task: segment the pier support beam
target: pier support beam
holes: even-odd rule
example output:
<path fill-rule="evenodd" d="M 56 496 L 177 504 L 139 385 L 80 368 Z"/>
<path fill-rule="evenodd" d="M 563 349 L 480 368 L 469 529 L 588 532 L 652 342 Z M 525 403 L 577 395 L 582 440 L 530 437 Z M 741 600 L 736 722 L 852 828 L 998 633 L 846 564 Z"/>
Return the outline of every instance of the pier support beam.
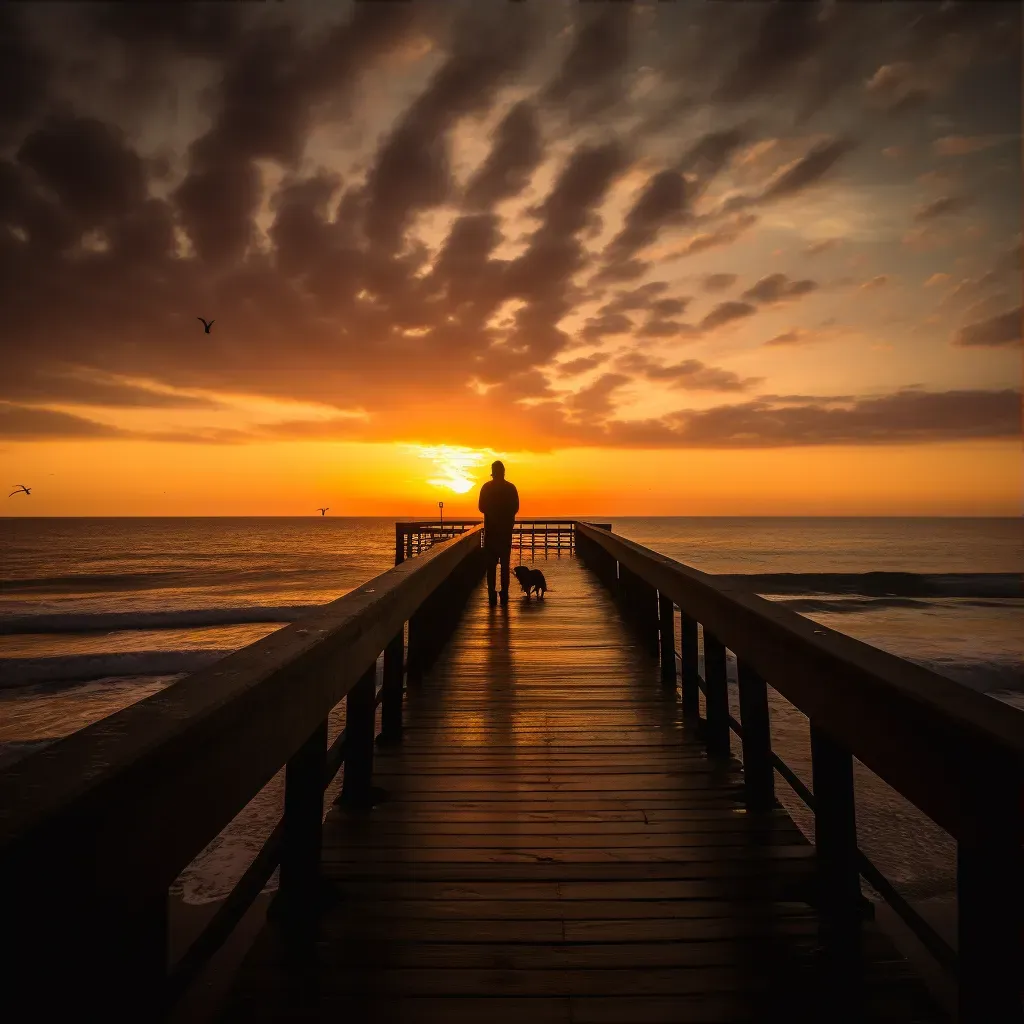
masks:
<path fill-rule="evenodd" d="M 726 650 L 724 645 L 705 628 L 704 635 L 705 690 L 707 718 L 707 747 L 709 756 L 727 758 L 730 754 L 730 732 L 727 675 Z"/>
<path fill-rule="evenodd" d="M 746 662 L 738 659 L 738 685 L 742 734 L 742 748 L 745 800 L 750 811 L 766 811 L 775 807 L 774 772 L 771 743 L 769 709 L 767 695 L 767 684 Z"/>
<path fill-rule="evenodd" d="M 1005 1021 L 1017 1024 L 1023 1020 L 1022 1001 L 1024 994 L 1024 838 L 1024 805 L 1019 763 L 990 758 L 976 766 L 970 817 L 958 841 L 957 865 L 959 988 L 959 1021 Z"/>
<path fill-rule="evenodd" d="M 863 974 L 860 877 L 858 860 L 852 754 L 835 742 L 812 722 L 810 729 L 815 825 L 819 921 L 819 939 L 823 954 L 822 990 L 829 1006 L 842 1009 L 835 1019 L 852 1022 L 862 1020 Z"/>
<path fill-rule="evenodd" d="M 383 746 L 401 741 L 403 728 L 404 661 L 404 628 L 390 641 L 384 651 L 383 668 L 382 693 L 381 732 L 376 741 Z"/>
<path fill-rule="evenodd" d="M 326 770 L 327 738 L 327 722 L 325 718 L 287 762 L 285 776 L 285 801 L 279 890 L 272 909 L 276 918 L 292 923 L 314 920 L 322 893 L 321 860 L 324 781 Z"/>
<path fill-rule="evenodd" d="M 360 808 L 373 806 L 373 786 L 374 727 L 376 707 L 376 662 L 362 676 L 346 697 L 346 752 L 343 785 L 338 802 L 349 807 Z"/>

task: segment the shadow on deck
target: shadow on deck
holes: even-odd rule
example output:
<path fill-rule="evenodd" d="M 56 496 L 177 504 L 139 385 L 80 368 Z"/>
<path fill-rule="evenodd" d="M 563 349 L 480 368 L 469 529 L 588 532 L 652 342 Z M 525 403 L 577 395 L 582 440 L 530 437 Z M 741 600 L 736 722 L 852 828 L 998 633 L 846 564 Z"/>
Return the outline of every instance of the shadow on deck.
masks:
<path fill-rule="evenodd" d="M 375 754 L 374 779 L 387 798 L 365 814 L 331 808 L 324 825 L 323 868 L 334 895 L 316 934 L 299 940 L 272 926 L 264 929 L 240 970 L 222 1020 L 334 1020 L 388 1022 L 641 1024 L 645 1022 L 823 1020 L 813 893 L 813 850 L 782 809 L 748 814 L 741 799 L 742 772 L 737 761 L 709 761 L 704 746 L 683 723 L 678 692 L 662 687 L 658 663 L 619 613 L 611 596 L 575 557 L 539 560 L 551 588 L 544 602 L 513 597 L 508 608 L 488 608 L 482 588 L 475 591 L 454 634 L 427 676 L 407 689 L 404 740 Z M 866 1020 L 937 1021 L 920 984 L 870 923 L 865 926 Z"/>

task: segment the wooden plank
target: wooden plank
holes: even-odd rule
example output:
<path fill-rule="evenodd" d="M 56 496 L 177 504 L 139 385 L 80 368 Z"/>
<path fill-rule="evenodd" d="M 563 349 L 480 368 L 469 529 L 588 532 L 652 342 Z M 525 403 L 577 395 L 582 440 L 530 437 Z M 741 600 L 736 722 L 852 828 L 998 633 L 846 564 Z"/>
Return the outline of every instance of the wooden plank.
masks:
<path fill-rule="evenodd" d="M 407 695 L 402 746 L 377 751 L 374 779 L 390 796 L 363 819 L 330 812 L 324 824 L 323 864 L 339 898 L 324 918 L 316 951 L 291 967 L 286 948 L 267 935 L 244 965 L 231 1007 L 236 1019 L 273 1020 L 299 1016 L 409 1021 L 575 1021 L 613 1012 L 608 1020 L 756 1020 L 766 1004 L 790 1020 L 812 988 L 818 921 L 813 906 L 814 850 L 783 810 L 747 813 L 740 765 L 727 758 L 711 763 L 697 738 L 684 729 L 677 696 L 661 685 L 661 667 L 618 619 L 610 595 L 594 586 L 574 559 L 544 566 L 551 589 L 546 600 L 492 611 L 474 595 L 454 636 L 421 684 Z M 872 957 L 876 992 L 903 978 L 888 945 L 873 935 L 865 947 Z M 899 1004 L 913 1021 L 919 993 Z"/>

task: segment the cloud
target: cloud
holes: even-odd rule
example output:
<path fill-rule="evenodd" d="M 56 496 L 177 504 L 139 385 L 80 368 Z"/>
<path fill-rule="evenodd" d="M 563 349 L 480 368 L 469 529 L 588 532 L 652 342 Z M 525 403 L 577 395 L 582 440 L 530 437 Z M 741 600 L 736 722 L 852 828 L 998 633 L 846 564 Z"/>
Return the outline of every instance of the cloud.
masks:
<path fill-rule="evenodd" d="M 488 209 L 500 201 L 517 195 L 526 187 L 532 174 L 541 162 L 544 155 L 540 130 L 534 105 L 524 100 L 512 107 L 496 129 L 493 146 L 485 161 L 468 182 L 465 193 L 465 204 L 471 208 Z"/>
<path fill-rule="evenodd" d="M 356 395 L 367 419 L 337 416 L 241 430 L 173 427 L 142 437 L 234 444 L 256 436 L 386 439 L 454 434 L 490 445 L 487 433 L 532 445 L 595 443 L 594 438 L 639 437 L 646 426 L 604 427 L 623 382 L 567 405 L 555 384 L 569 365 L 590 376 L 614 366 L 592 348 L 613 337 L 649 355 L 660 338 L 676 345 L 753 314 L 760 302 L 797 297 L 798 281 L 757 282 L 772 248 L 794 254 L 822 232 L 860 244 L 849 204 L 888 216 L 885 197 L 902 168 L 889 163 L 884 184 L 875 180 L 877 153 L 848 166 L 853 186 L 819 198 L 805 193 L 837 170 L 861 130 L 863 87 L 882 63 L 908 62 L 938 83 L 932 52 L 960 47 L 990 56 L 976 41 L 1009 38 L 989 12 L 967 18 L 823 4 L 804 11 L 746 7 L 579 5 L 570 34 L 555 36 L 564 14 L 541 5 L 356 4 L 312 16 L 296 5 L 96 5 L 70 19 L 62 10 L 0 8 L 0 90 L 0 307 L 4 312 L 0 398 L 40 414 L 82 408 L 190 408 L 189 423 L 219 395 L 242 394 L 347 408 Z M 1019 246 L 1004 254 L 1003 219 L 992 217 L 991 250 L 952 234 L 989 304 L 964 318 L 979 321 L 1018 303 Z M 740 279 L 703 261 L 690 275 L 715 308 L 691 324 L 678 259 L 751 239 L 732 261 L 753 289 L 723 303 Z M 985 124 L 967 117 L 937 129 L 925 110 L 926 138 L 958 130 L 966 139 L 1014 132 L 995 76 Z M 813 132 L 794 128 L 812 107 L 844 94 Z M 628 172 L 638 191 L 624 201 L 616 185 Z M 196 314 L 217 318 L 212 335 L 203 335 Z M 679 444 L 680 421 L 657 422 Z M 787 197 L 797 201 L 789 211 L 767 209 Z M 835 241 L 810 242 L 812 256 Z"/>
<path fill-rule="evenodd" d="M 454 41 L 449 55 L 379 149 L 366 182 L 366 232 L 372 243 L 390 253 L 398 249 L 412 216 L 452 198 L 453 190 L 448 151 L 448 134 L 460 117 L 488 110 L 499 88 L 525 63 L 534 42 L 533 20 L 527 11 L 517 21 L 504 20 L 504 31 L 498 33 L 479 7 L 456 26 Z"/>
<path fill-rule="evenodd" d="M 606 336 L 622 334 L 631 332 L 634 327 L 633 321 L 621 313 L 606 313 L 597 317 L 590 318 L 586 321 L 581 334 L 586 340 L 594 341 Z"/>
<path fill-rule="evenodd" d="M 630 45 L 631 10 L 629 4 L 605 4 L 589 8 L 585 5 L 577 5 L 577 20 L 571 43 L 559 70 L 541 94 L 542 102 L 549 105 L 567 106 L 581 115 L 593 115 L 615 102 L 621 95 L 620 78 L 628 60 Z"/>
<path fill-rule="evenodd" d="M 736 241 L 758 222 L 758 217 L 751 213 L 740 213 L 729 218 L 712 230 L 698 233 L 686 240 L 681 247 L 668 254 L 667 259 L 674 259 L 694 255 L 712 248 L 730 245 Z"/>
<path fill-rule="evenodd" d="M 10 440 L 71 439 L 82 438 L 107 438 L 125 436 L 125 432 L 114 427 L 74 415 L 55 410 L 22 406 L 0 401 L 0 437 Z"/>
<path fill-rule="evenodd" d="M 712 273 L 705 276 L 702 283 L 705 291 L 713 292 L 726 290 L 732 286 L 739 277 L 735 273 Z"/>
<path fill-rule="evenodd" d="M 639 251 L 654 242 L 663 227 L 682 222 L 686 208 L 687 198 L 686 181 L 679 172 L 672 170 L 663 170 L 652 176 L 631 209 L 626 213 L 624 226 L 609 244 L 604 257 L 611 263 L 622 263 Z"/>
<path fill-rule="evenodd" d="M 119 380 L 98 378 L 88 373 L 13 374 L 9 366 L 7 375 L 0 379 L 0 400 L 18 403 L 54 403 L 113 408 L 182 408 L 215 409 L 221 407 L 221 403 L 208 397 L 177 393 Z"/>
<path fill-rule="evenodd" d="M 584 356 L 556 365 L 556 370 L 563 376 L 574 376 L 596 368 L 609 360 L 610 355 L 606 353 L 595 352 L 587 356 Z"/>
<path fill-rule="evenodd" d="M 100 225 L 140 204 L 145 197 L 146 183 L 142 160 L 127 144 L 119 131 L 98 120 L 64 114 L 50 116 L 23 140 L 16 157 L 18 163 L 34 172 L 39 181 L 57 196 L 65 208 L 85 227 Z"/>
<path fill-rule="evenodd" d="M 958 331 L 954 338 L 954 344 L 963 347 L 1007 347 L 1021 344 L 1022 334 L 1022 316 L 1024 312 L 1020 306 L 986 320 L 970 324 Z"/>
<path fill-rule="evenodd" d="M 716 328 L 731 322 L 751 316 L 757 312 L 756 307 L 748 303 L 735 301 L 726 301 L 715 306 L 700 322 L 700 329 L 707 330 Z"/>
<path fill-rule="evenodd" d="M 865 291 L 876 290 L 889 284 L 890 278 L 885 275 L 876 275 L 876 276 L 863 282 L 860 286 L 860 290 Z"/>
<path fill-rule="evenodd" d="M 811 256 L 818 255 L 836 248 L 842 244 L 842 240 L 838 238 L 825 238 L 809 243 L 803 248 L 803 256 Z"/>
<path fill-rule="evenodd" d="M 943 196 L 920 206 L 914 213 L 914 222 L 919 223 L 926 223 L 944 216 L 961 213 L 969 204 L 969 200 L 962 196 Z"/>
<path fill-rule="evenodd" d="M 986 150 L 1001 144 L 1007 140 L 1007 136 L 1001 135 L 971 136 L 951 135 L 936 139 L 932 144 L 932 150 L 936 155 L 946 157 L 967 155 Z"/>
<path fill-rule="evenodd" d="M 801 328 L 793 328 L 774 337 L 764 343 L 765 346 L 785 346 L 803 344 L 816 340 L 816 337 L 811 332 Z"/>
<path fill-rule="evenodd" d="M 929 288 L 947 284 L 952 279 L 950 274 L 943 272 L 938 272 L 931 275 L 924 283 L 924 287 Z"/>
<path fill-rule="evenodd" d="M 735 102 L 774 91 L 791 80 L 803 62 L 815 52 L 824 40 L 823 24 L 815 5 L 795 4 L 774 4 L 767 7 L 753 40 L 740 54 L 733 69 L 723 80 L 717 94 L 724 100 Z"/>
<path fill-rule="evenodd" d="M 815 291 L 818 287 L 817 282 L 808 279 L 792 280 L 782 273 L 775 273 L 762 278 L 754 285 L 742 293 L 742 298 L 749 301 L 764 304 L 774 304 L 801 297 Z"/>
<path fill-rule="evenodd" d="M 708 366 L 699 360 L 691 359 L 674 364 L 666 365 L 636 352 L 623 355 L 616 360 L 616 367 L 628 373 L 640 375 L 651 381 L 667 383 L 672 389 L 731 392 L 747 390 L 761 381 L 759 377 L 742 378 L 732 371 Z"/>
<path fill-rule="evenodd" d="M 638 447 L 737 448 L 751 449 L 827 445 L 884 445 L 1018 437 L 1020 428 L 1020 391 L 967 390 L 936 392 L 905 388 L 890 394 L 839 401 L 825 397 L 782 401 L 763 398 L 701 410 L 682 410 L 657 419 L 635 422 L 613 421 L 605 425 L 605 442 Z"/>
<path fill-rule="evenodd" d="M 850 138 L 836 138 L 816 144 L 803 156 L 781 170 L 773 180 L 765 189 L 761 197 L 762 202 L 789 198 L 811 187 L 821 181 L 842 157 L 854 149 L 856 144 Z"/>

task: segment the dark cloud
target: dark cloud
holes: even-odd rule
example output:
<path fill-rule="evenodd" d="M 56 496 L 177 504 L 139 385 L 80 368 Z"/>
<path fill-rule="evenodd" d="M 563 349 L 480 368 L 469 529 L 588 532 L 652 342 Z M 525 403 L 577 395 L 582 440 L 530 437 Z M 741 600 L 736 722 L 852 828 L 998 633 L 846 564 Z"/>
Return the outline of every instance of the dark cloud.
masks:
<path fill-rule="evenodd" d="M 621 388 L 631 382 L 631 377 L 616 373 L 604 373 L 592 383 L 564 399 L 564 405 L 571 415 L 585 419 L 598 418 L 608 415 L 613 411 L 616 394 Z"/>
<path fill-rule="evenodd" d="M 381 146 L 367 179 L 366 232 L 372 243 L 388 252 L 397 250 L 413 215 L 452 198 L 454 189 L 448 156 L 448 133 L 459 118 L 488 109 L 499 87 L 524 63 L 535 40 L 533 20 L 526 11 L 520 19 L 505 19 L 500 32 L 475 8 L 457 28 L 451 52 L 426 87 Z"/>
<path fill-rule="evenodd" d="M 918 223 L 925 223 L 947 215 L 961 213 L 970 203 L 964 196 L 944 196 L 924 204 L 914 212 L 914 221 Z"/>
<path fill-rule="evenodd" d="M 0 381 L 0 401 L 19 403 L 58 402 L 62 404 L 103 407 L 140 408 L 218 408 L 221 404 L 211 398 L 163 391 L 128 382 L 97 378 L 92 374 L 59 373 L 26 375 L 13 374 L 9 371 Z"/>
<path fill-rule="evenodd" d="M 970 324 L 958 331 L 954 338 L 954 344 L 965 347 L 1006 347 L 1020 345 L 1022 338 L 1022 316 L 1024 312 L 1021 307 L 1006 312 L 986 320 Z"/>
<path fill-rule="evenodd" d="M 612 421 L 603 430 L 604 443 L 641 447 L 732 448 L 771 448 L 836 444 L 875 445 L 921 443 L 971 439 L 995 439 L 1019 437 L 1021 394 L 1014 390 L 991 391 L 975 390 L 936 392 L 908 389 L 887 395 L 854 399 L 841 403 L 825 398 L 783 404 L 763 398 L 699 411 L 686 410 L 658 419 L 631 422 Z"/>
<path fill-rule="evenodd" d="M 622 334 L 631 332 L 634 327 L 633 321 L 621 313 L 608 313 L 587 319 L 580 335 L 587 340 L 598 340 L 603 337 Z"/>
<path fill-rule="evenodd" d="M 527 101 L 521 101 L 510 110 L 499 125 L 495 133 L 493 146 L 484 163 L 474 174 L 466 187 L 465 203 L 474 208 L 490 208 L 500 201 L 517 195 L 526 187 L 533 172 L 539 165 L 544 155 L 540 130 L 534 105 Z"/>
<path fill-rule="evenodd" d="M 784 170 L 768 185 L 761 197 L 761 201 L 771 201 L 790 197 L 818 183 L 833 167 L 838 161 L 856 146 L 852 139 L 838 138 L 816 144 L 802 157 Z"/>
<path fill-rule="evenodd" d="M 726 301 L 715 306 L 700 322 L 700 329 L 707 330 L 716 328 L 731 322 L 751 316 L 757 312 L 756 307 L 748 303 L 735 301 Z"/>
<path fill-rule="evenodd" d="M 576 5 L 577 19 L 572 41 L 558 72 L 541 94 L 542 103 L 564 106 L 582 116 L 591 116 L 614 103 L 622 96 L 621 77 L 629 56 L 630 40 L 631 5 L 627 3 L 609 3 L 597 5 Z"/>
<path fill-rule="evenodd" d="M 569 344 L 569 338 L 557 323 L 572 309 L 571 278 L 588 263 L 585 250 L 578 236 L 585 229 L 616 178 L 629 165 L 626 153 L 619 143 L 610 142 L 599 145 L 578 147 L 563 167 L 551 190 L 536 212 L 542 222 L 531 237 L 525 252 L 510 264 L 505 278 L 508 296 L 524 299 L 529 305 L 516 313 L 514 328 L 499 346 L 492 346 L 487 355 L 493 374 L 506 373 L 510 367 L 521 368 L 525 362 L 540 365 L 552 359 Z"/>
<path fill-rule="evenodd" d="M 815 291 L 818 286 L 816 282 L 808 279 L 792 280 L 782 273 L 775 273 L 762 278 L 754 285 L 742 293 L 742 298 L 749 301 L 764 304 L 773 304 L 801 297 Z"/>
<path fill-rule="evenodd" d="M 621 263 L 655 241 L 660 230 L 666 226 L 682 222 L 686 208 L 687 200 L 686 181 L 678 171 L 664 170 L 651 177 L 634 205 L 626 214 L 624 226 L 609 244 L 604 257 L 611 263 Z"/>
<path fill-rule="evenodd" d="M 606 353 L 595 352 L 587 356 L 577 358 L 558 365 L 556 369 L 563 376 L 574 376 L 596 368 L 609 360 L 610 356 Z"/>
<path fill-rule="evenodd" d="M 730 245 L 754 226 L 758 221 L 758 217 L 751 213 L 740 213 L 730 217 L 712 229 L 695 234 L 685 241 L 679 250 L 673 253 L 672 257 L 681 257 L 693 255 L 713 248 Z"/>
<path fill-rule="evenodd" d="M 657 318 L 652 318 L 642 325 L 637 332 L 638 337 L 649 338 L 665 338 L 685 336 L 695 334 L 696 330 L 692 325 L 674 320 L 669 320 Z"/>
<path fill-rule="evenodd" d="M 746 390 L 760 382 L 761 378 L 742 378 L 734 372 L 720 368 L 708 366 L 699 360 L 691 359 L 667 365 L 636 352 L 625 354 L 616 360 L 616 367 L 627 373 L 639 375 L 653 382 L 667 383 L 672 389 L 689 390 L 703 390 L 729 392 Z"/>
<path fill-rule="evenodd" d="M 679 161 L 678 171 L 695 176 L 703 189 L 721 171 L 733 156 L 750 139 L 750 130 L 748 126 L 739 126 L 709 133 L 702 136 L 688 148 Z"/>
<path fill-rule="evenodd" d="M 702 283 L 705 291 L 712 292 L 723 291 L 729 288 L 737 281 L 738 275 L 731 273 L 715 273 L 704 276 Z"/>
<path fill-rule="evenodd" d="M 146 195 L 146 177 L 141 159 L 126 143 L 122 135 L 110 126 L 93 118 L 85 118 L 68 115 L 53 115 L 24 139 L 17 153 L 18 162 L 31 170 L 44 185 L 59 197 L 65 209 L 86 226 L 102 224 L 140 204 Z"/>
<path fill-rule="evenodd" d="M 52 70 L 50 59 L 30 34 L 23 11 L 14 5 L 0 5 L 0 98 L 0 146 L 5 146 L 43 105 L 47 98 Z"/>
<path fill-rule="evenodd" d="M 0 438 L 23 441 L 48 439 L 105 438 L 124 436 L 124 432 L 117 428 L 59 411 L 22 406 L 0 401 Z"/>
<path fill-rule="evenodd" d="M 815 52 L 824 37 L 820 5 L 805 3 L 772 3 L 764 5 L 764 14 L 755 37 L 747 48 L 741 53 L 733 70 L 723 81 L 718 91 L 720 98 L 729 101 L 739 101 L 766 94 L 789 82 L 802 63 Z"/>
<path fill-rule="evenodd" d="M 815 340 L 813 335 L 809 332 L 803 329 L 797 328 L 793 328 L 770 339 L 763 344 L 766 346 L 785 346 L 801 344 Z"/>

